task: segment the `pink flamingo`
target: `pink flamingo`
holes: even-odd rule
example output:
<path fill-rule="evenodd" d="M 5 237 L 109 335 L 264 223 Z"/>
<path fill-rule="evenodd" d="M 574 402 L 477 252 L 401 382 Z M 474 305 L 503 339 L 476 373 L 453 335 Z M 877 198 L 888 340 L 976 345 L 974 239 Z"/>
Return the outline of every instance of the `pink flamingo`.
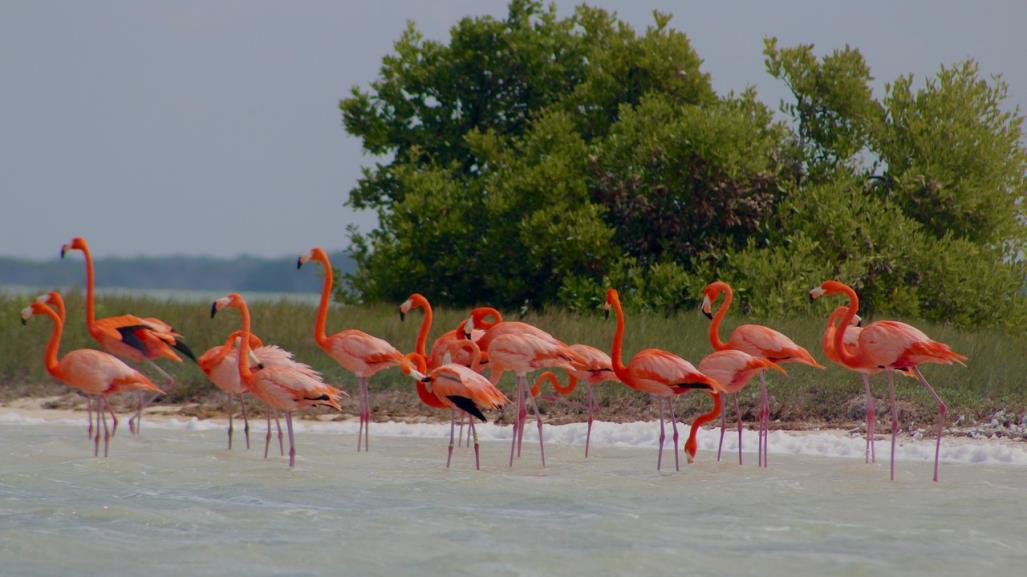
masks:
<path fill-rule="evenodd" d="M 44 363 L 47 370 L 53 377 L 89 396 L 96 397 L 96 433 L 94 438 L 94 456 L 99 456 L 100 420 L 104 433 L 104 457 L 108 458 L 110 439 L 114 434 L 108 427 L 105 412 L 110 410 L 116 428 L 116 415 L 105 399 L 110 395 L 126 391 L 150 391 L 160 394 L 164 393 L 144 375 L 109 353 L 91 349 L 79 349 L 68 352 L 58 360 L 58 354 L 63 328 L 63 323 L 59 314 L 38 299 L 20 313 L 23 325 L 33 316 L 45 315 L 51 318 L 53 327 L 44 357 Z M 63 310 L 63 301 L 58 293 L 49 293 L 46 300 L 55 300 L 59 309 Z"/>
<path fill-rule="evenodd" d="M 122 359 L 138 364 L 146 362 L 164 377 L 168 385 L 174 383 L 174 378 L 151 360 L 160 358 L 181 362 L 176 350 L 196 362 L 196 357 L 179 335 L 168 323 L 152 317 L 142 318 L 131 315 L 95 319 L 94 292 L 95 277 L 91 253 L 84 238 L 75 236 L 70 243 L 62 246 L 60 255 L 63 260 L 68 251 L 77 250 L 82 251 L 85 258 L 87 291 L 86 302 L 87 328 L 89 333 L 105 350 Z M 142 414 L 145 403 L 140 391 L 135 416 L 129 419 L 130 432 L 140 434 Z"/>
<path fill-rule="evenodd" d="M 294 467 L 296 453 L 293 433 L 292 412 L 303 408 L 321 405 L 328 406 L 341 411 L 340 400 L 344 392 L 324 383 L 319 373 L 304 364 L 294 362 L 285 366 L 265 366 L 258 363 L 256 372 L 251 370 L 250 361 L 251 324 L 249 310 L 243 297 L 237 293 L 232 293 L 215 301 L 211 307 L 211 318 L 215 316 L 218 310 L 227 307 L 240 309 L 242 321 L 239 349 L 237 356 L 238 370 L 241 380 L 249 392 L 271 407 L 285 412 L 290 447 L 289 454 L 289 467 Z"/>
<path fill-rule="evenodd" d="M 714 410 L 703 416 L 706 420 L 718 417 L 720 410 L 720 386 L 716 380 L 697 369 L 689 362 L 669 352 L 654 348 L 644 349 L 635 354 L 626 367 L 622 361 L 622 342 L 625 324 L 624 317 L 618 293 L 615 289 L 608 289 L 605 306 L 608 315 L 610 308 L 615 309 L 617 324 L 610 355 L 614 372 L 623 383 L 635 390 L 653 395 L 659 407 L 660 424 L 659 447 L 657 470 L 661 470 L 663 449 L 665 441 L 664 404 L 668 407 L 672 424 L 676 471 L 680 469 L 677 445 L 679 439 L 673 407 L 673 396 L 693 390 L 705 390 L 714 397 Z M 699 425 L 693 424 L 693 434 Z"/>
<path fill-rule="evenodd" d="M 704 290 L 702 312 L 713 321 L 709 330 L 709 339 L 714 350 L 740 350 L 754 356 L 766 358 L 776 363 L 795 362 L 823 369 L 806 349 L 798 345 L 781 333 L 762 325 L 744 324 L 735 329 L 726 343 L 720 340 L 719 327 L 733 300 L 733 292 L 730 286 L 721 280 L 708 285 Z M 758 465 L 764 467 L 768 466 L 769 398 L 767 393 L 765 373 L 760 371 L 760 402 L 758 436 Z M 722 292 L 726 295 L 715 315 L 711 312 L 712 304 Z M 739 435 L 739 461 L 741 465 L 742 442 L 742 431 L 739 411 L 738 431 Z M 724 430 L 722 426 L 720 444 L 722 448 Z"/>
<path fill-rule="evenodd" d="M 875 413 L 874 399 L 870 386 L 869 375 L 878 373 L 881 369 L 852 369 L 861 374 L 864 385 L 866 412 L 866 438 L 865 459 L 866 463 L 876 462 L 874 437 Z M 834 349 L 834 339 L 838 323 L 844 318 L 848 311 L 847 307 L 839 306 L 828 316 L 828 323 L 822 338 L 822 349 L 829 360 L 844 367 Z M 860 315 L 855 315 L 850 321 L 849 327 L 845 333 L 843 345 L 852 353 L 858 343 L 858 338 L 862 330 Z"/>
<path fill-rule="evenodd" d="M 201 369 L 216 386 L 225 393 L 228 399 L 228 449 L 232 448 L 233 427 L 231 399 L 233 395 L 238 396 L 243 418 L 247 449 L 250 449 L 249 426 L 245 403 L 242 396 L 246 388 L 239 375 L 237 357 L 239 340 L 241 336 L 241 331 L 232 332 L 224 344 L 210 349 L 199 358 L 198 363 Z M 294 364 L 291 353 L 273 345 L 265 346 L 257 336 L 251 333 L 250 342 L 251 350 L 251 361 L 254 365 L 273 366 L 289 366 Z M 271 436 L 271 419 L 274 408 L 267 407 L 266 415 L 267 421 L 264 456 L 267 459 Z M 281 424 L 276 413 L 275 416 L 280 452 L 284 457 L 284 453 Z"/>
<path fill-rule="evenodd" d="M 417 381 L 419 390 L 424 389 L 436 399 L 437 403 L 451 410 L 451 433 L 446 467 L 450 468 L 454 445 L 454 433 L 458 410 L 484 422 L 487 420 L 482 411 L 486 409 L 498 409 L 509 403 L 509 399 L 487 379 L 477 372 L 480 355 L 480 351 L 475 343 L 464 340 L 450 342 L 447 348 L 451 351 L 463 350 L 472 354 L 472 364 L 471 368 L 455 363 L 443 363 L 429 370 L 423 356 L 417 355 L 418 370 L 410 370 L 408 374 Z M 480 446 L 472 418 L 469 427 L 469 437 L 473 435 L 476 469 L 480 469 Z"/>
<path fill-rule="evenodd" d="M 572 369 L 568 373 L 568 384 L 564 386 L 559 381 L 555 373 L 548 371 L 542 373 L 536 380 L 531 390 L 531 396 L 536 397 L 540 394 L 542 382 L 549 381 L 556 392 L 565 396 L 572 394 L 579 381 L 586 384 L 588 392 L 588 414 L 585 453 L 585 459 L 589 456 L 590 437 L 597 405 L 592 387 L 606 381 L 620 382 L 612 368 L 612 361 L 606 353 L 592 346 L 581 344 L 571 344 L 570 349 L 577 353 L 584 361 L 585 365 Z"/>
<path fill-rule="evenodd" d="M 554 340 L 547 340 L 529 332 L 506 332 L 489 339 L 488 357 L 490 361 L 490 381 L 496 385 L 506 369 L 515 372 L 517 379 L 516 397 L 517 407 L 511 447 L 510 466 L 512 466 L 515 451 L 522 443 L 526 417 L 526 401 L 531 402 L 536 418 L 539 437 L 541 463 L 545 468 L 545 460 L 543 436 L 543 422 L 537 404 L 528 394 L 527 385 L 527 373 L 535 370 L 554 367 L 572 370 L 576 365 L 584 365 L 583 359 L 566 345 Z M 491 332 L 508 323 L 500 323 L 488 331 L 481 340 L 485 340 Z"/>
<path fill-rule="evenodd" d="M 787 374 L 783 368 L 771 361 L 762 357 L 757 357 L 738 350 L 728 349 L 712 353 L 701 360 L 698 366 L 700 371 L 716 380 L 721 386 L 721 393 L 734 395 L 736 411 L 738 417 L 739 431 L 741 431 L 741 416 L 736 393 L 742 389 L 756 374 L 766 369 L 777 370 L 783 374 Z M 694 435 L 690 435 L 691 446 L 686 445 L 686 451 L 689 455 L 689 462 L 693 462 L 696 448 L 694 441 Z M 723 440 L 723 432 L 726 428 L 726 413 L 722 413 L 721 432 L 721 447 Z M 718 447 L 718 462 L 720 457 L 720 447 Z M 741 455 L 739 459 L 741 465 Z"/>
<path fill-rule="evenodd" d="M 402 366 L 405 373 L 410 367 L 410 361 L 394 347 L 386 341 L 355 329 L 344 330 L 330 336 L 326 335 L 326 321 L 333 283 L 333 269 L 326 253 L 322 248 L 316 247 L 298 258 L 297 268 L 301 268 L 308 261 L 315 260 L 323 264 L 324 278 L 321 298 L 314 328 L 315 340 L 322 349 L 345 369 L 357 376 L 360 405 L 360 425 L 357 448 L 360 452 L 362 438 L 364 451 L 369 450 L 369 426 L 371 418 L 371 412 L 367 380 L 376 373 L 393 366 Z"/>
<path fill-rule="evenodd" d="M 946 364 L 958 363 L 963 365 L 967 357 L 951 350 L 948 345 L 931 339 L 918 329 L 910 325 L 895 321 L 876 321 L 863 328 L 854 347 L 845 347 L 845 334 L 850 330 L 850 323 L 858 312 L 859 300 L 854 290 L 841 282 L 829 280 L 809 292 L 810 299 L 814 300 L 825 295 L 844 294 L 849 298 L 848 311 L 834 337 L 834 350 L 840 362 L 851 369 L 872 369 L 887 370 L 889 378 L 889 393 L 892 415 L 891 468 L 891 479 L 894 480 L 895 448 L 898 427 L 893 372 L 905 370 L 911 371 L 938 403 L 937 434 L 933 481 L 937 482 L 940 454 L 940 444 L 947 407 L 921 373 L 918 365 L 927 363 Z"/>

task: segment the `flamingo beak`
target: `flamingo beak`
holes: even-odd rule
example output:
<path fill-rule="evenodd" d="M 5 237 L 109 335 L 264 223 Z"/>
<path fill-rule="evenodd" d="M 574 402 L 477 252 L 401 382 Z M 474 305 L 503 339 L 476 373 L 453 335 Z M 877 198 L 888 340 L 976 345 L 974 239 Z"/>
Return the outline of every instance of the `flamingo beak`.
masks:
<path fill-rule="evenodd" d="M 704 297 L 701 306 L 702 313 L 709 319 L 711 320 L 713 319 L 712 310 L 712 304 L 710 299 L 708 295 L 704 295 Z"/>
<path fill-rule="evenodd" d="M 607 321 L 608 320 L 610 316 L 610 307 L 609 303 L 604 303 L 603 306 L 604 313 L 604 317 Z"/>
<path fill-rule="evenodd" d="M 33 312 L 31 307 L 26 307 L 21 311 L 20 315 L 22 326 L 27 325 L 27 320 L 32 316 Z"/>
<path fill-rule="evenodd" d="M 400 321 L 403 322 L 405 321 L 405 313 L 401 310 L 399 313 Z"/>
<path fill-rule="evenodd" d="M 217 301 L 214 301 L 211 306 L 210 313 L 210 317 L 212 320 L 215 316 L 218 310 Z"/>
<path fill-rule="evenodd" d="M 60 252 L 60 256 L 62 260 L 65 257 L 66 253 L 69 249 L 69 246 L 65 244 L 66 245 L 62 245 Z"/>
<path fill-rule="evenodd" d="M 296 266 L 297 270 L 301 269 L 303 265 L 303 261 L 301 256 L 300 258 L 297 259 L 297 263 Z"/>
<path fill-rule="evenodd" d="M 824 295 L 825 293 L 824 288 L 817 286 L 819 287 L 815 287 L 809 291 L 809 298 L 811 302 Z"/>

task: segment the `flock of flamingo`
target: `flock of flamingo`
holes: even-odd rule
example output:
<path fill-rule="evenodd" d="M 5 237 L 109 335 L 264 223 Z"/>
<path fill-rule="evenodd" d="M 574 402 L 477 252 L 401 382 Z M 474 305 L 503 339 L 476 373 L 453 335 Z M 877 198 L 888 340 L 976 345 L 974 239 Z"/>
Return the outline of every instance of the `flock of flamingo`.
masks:
<path fill-rule="evenodd" d="M 677 395 L 697 390 L 711 396 L 712 410 L 694 419 L 684 449 L 690 464 L 697 451 L 697 432 L 700 426 L 721 416 L 719 459 L 727 424 L 721 396 L 739 392 L 757 373 L 760 377 L 760 402 L 758 414 L 758 465 L 766 468 L 769 410 L 765 371 L 786 373 L 780 364 L 792 362 L 823 369 L 809 352 L 778 331 L 749 323 L 736 328 L 725 343 L 718 333 L 733 297 L 729 284 L 715 281 L 703 291 L 702 312 L 711 319 L 709 338 L 713 351 L 695 366 L 674 353 L 652 347 L 639 351 L 624 365 L 621 351 L 626 322 L 617 290 L 608 289 L 604 307 L 608 316 L 612 308 L 617 319 L 610 354 L 585 344 L 568 345 L 542 329 L 523 322 L 505 321 L 494 307 L 475 308 L 457 327 L 436 338 L 429 353 L 426 347 L 433 314 L 428 300 L 416 293 L 398 307 L 401 319 L 417 307 L 424 312 L 414 351 L 405 355 L 386 341 L 353 328 L 327 335 L 326 322 L 332 287 L 332 267 L 324 250 L 315 248 L 298 258 L 297 269 L 313 259 L 323 266 L 324 282 L 314 326 L 314 337 L 320 348 L 356 377 L 360 422 L 357 450 L 368 450 L 371 418 L 368 378 L 394 365 L 412 378 L 421 402 L 450 412 L 450 438 L 446 466 L 450 467 L 459 420 L 461 445 L 465 418 L 469 425 L 467 443 L 473 442 L 476 468 L 480 468 L 480 448 L 474 420 L 486 422 L 485 411 L 514 406 L 509 465 L 521 454 L 529 404 L 536 420 L 541 462 L 545 466 L 543 422 L 536 400 L 544 383 L 549 382 L 559 394 L 569 395 L 580 381 L 588 387 L 588 424 L 584 454 L 587 459 L 596 405 L 593 386 L 605 381 L 616 381 L 655 398 L 660 424 L 657 470 L 661 470 L 666 436 L 665 417 L 670 418 L 676 470 L 680 470 L 677 421 L 672 403 Z M 271 418 L 276 420 L 280 452 L 285 455 L 279 416 L 284 411 L 289 444 L 289 467 L 295 466 L 292 412 L 319 404 L 340 410 L 344 391 L 325 383 L 320 374 L 276 345 L 266 345 L 253 333 L 247 304 L 237 292 L 215 300 L 210 315 L 227 308 L 239 309 L 241 328 L 197 358 L 167 322 L 128 315 L 95 319 L 93 261 L 86 241 L 79 236 L 61 248 L 61 256 L 76 250 L 84 253 L 87 279 L 86 327 L 104 350 L 78 349 L 57 358 L 65 317 L 64 301 L 56 290 L 39 297 L 21 312 L 23 322 L 34 316 L 48 316 L 54 324 L 43 362 L 50 374 L 88 397 L 88 433 L 98 456 L 102 428 L 105 458 L 119 421 L 107 398 L 120 392 L 137 391 L 138 404 L 129 424 L 132 434 L 140 434 L 145 396 L 164 392 L 137 368 L 144 362 L 154 368 L 172 385 L 173 379 L 153 361 L 161 358 L 181 362 L 180 353 L 195 361 L 213 383 L 229 397 L 228 447 L 233 448 L 232 397 L 239 398 L 249 448 L 249 423 L 242 397 L 246 392 L 268 405 L 264 458 L 272 439 Z M 937 435 L 933 479 L 937 481 L 941 438 L 946 406 L 919 370 L 921 363 L 960 364 L 967 359 L 909 324 L 880 320 L 861 328 L 858 295 L 847 285 L 829 279 L 809 292 L 809 299 L 842 294 L 849 300 L 830 314 L 822 345 L 827 358 L 863 376 L 866 399 L 866 462 L 874 462 L 874 406 L 868 378 L 880 372 L 887 372 L 892 421 L 891 477 L 894 481 L 897 422 L 893 374 L 897 372 L 918 380 L 938 402 Z M 517 375 L 513 401 L 497 386 L 506 370 Z M 739 460 L 742 464 L 741 415 L 736 396 Z M 570 380 L 563 386 L 552 369 L 564 369 Z M 545 370 L 529 388 L 528 373 Z M 724 299 L 714 314 L 713 305 L 722 294 Z"/>

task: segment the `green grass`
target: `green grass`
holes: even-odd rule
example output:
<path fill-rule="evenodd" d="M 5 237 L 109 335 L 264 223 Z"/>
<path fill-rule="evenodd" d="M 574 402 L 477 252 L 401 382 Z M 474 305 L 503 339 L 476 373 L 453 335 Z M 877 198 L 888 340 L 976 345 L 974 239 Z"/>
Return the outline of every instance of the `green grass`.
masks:
<path fill-rule="evenodd" d="M 1027 339 L 992 330 L 965 331 L 941 325 L 913 322 L 928 334 L 970 357 L 967 367 L 929 365 L 922 370 L 949 406 L 952 420 L 961 415 L 973 419 L 987 417 L 999 409 L 1022 414 L 1027 403 Z M 856 374 L 833 365 L 822 371 L 791 363 L 788 378 L 775 374 L 770 377 L 773 418 L 790 422 L 807 421 L 842 424 L 861 420 L 862 381 Z M 57 394 L 66 390 L 45 373 L 41 361 L 51 326 L 46 318 L 34 318 L 23 328 L 17 315 L 35 295 L 0 297 L 0 398 Z M 327 381 L 352 391 L 354 379 L 319 349 L 312 337 L 315 308 L 311 305 L 282 301 L 251 303 L 254 331 L 267 343 L 278 344 L 323 373 Z M 222 311 L 213 321 L 209 318 L 210 303 L 166 301 L 151 298 L 109 297 L 98 299 L 98 317 L 129 313 L 160 318 L 176 326 L 197 355 L 223 342 L 228 333 L 239 328 L 240 318 L 235 310 Z M 656 347 L 667 349 L 697 364 L 710 350 L 707 338 L 709 323 L 697 310 L 670 316 L 628 311 L 624 361 L 639 348 Z M 329 332 L 354 327 L 388 340 L 403 351 L 411 351 L 422 316 L 417 310 L 400 323 L 396 305 L 333 307 L 329 317 Z M 528 315 L 525 319 L 569 343 L 587 343 L 608 351 L 615 325 L 600 315 L 584 316 L 562 311 Z M 394 368 L 372 378 L 372 388 L 384 413 L 433 415 L 429 409 L 418 407 L 410 381 Z M 826 365 L 820 346 L 823 320 L 806 318 L 765 321 L 731 315 L 722 331 L 723 339 L 736 324 L 755 322 L 775 327 L 809 349 Z M 600 386 L 597 392 L 605 418 L 635 419 L 649 417 L 650 399 L 613 383 Z M 214 390 L 194 364 L 159 361 L 179 382 L 169 394 L 169 401 L 211 401 Z M 84 329 L 84 300 L 79 292 L 67 294 L 68 320 L 61 351 L 97 346 Z M 935 409 L 929 396 L 916 381 L 897 377 L 898 393 L 909 418 L 922 421 L 931 418 Z M 435 310 L 435 323 L 428 342 L 460 322 L 466 311 Z M 679 405 L 686 416 L 709 405 L 704 395 L 686 395 Z M 758 387 L 749 386 L 740 394 L 744 411 L 752 416 Z M 546 412 L 569 419 L 577 417 L 577 411 L 544 402 Z M 877 398 L 887 396 L 884 376 L 872 380 Z M 513 386 L 509 376 L 502 386 L 508 390 Z"/>

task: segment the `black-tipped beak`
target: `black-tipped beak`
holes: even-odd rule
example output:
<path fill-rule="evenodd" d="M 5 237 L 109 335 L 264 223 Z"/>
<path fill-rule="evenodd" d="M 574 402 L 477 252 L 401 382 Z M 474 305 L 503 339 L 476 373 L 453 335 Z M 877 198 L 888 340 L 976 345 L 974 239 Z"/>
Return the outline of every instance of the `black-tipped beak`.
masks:
<path fill-rule="evenodd" d="M 713 315 L 712 312 L 704 310 L 702 312 L 707 318 L 711 320 L 713 319 Z"/>
<path fill-rule="evenodd" d="M 60 256 L 62 260 L 65 256 L 67 247 L 64 245 L 63 244 L 60 251 Z"/>
<path fill-rule="evenodd" d="M 23 326 L 27 326 L 27 320 L 25 318 L 21 318 L 21 323 Z"/>
<path fill-rule="evenodd" d="M 399 312 L 400 321 L 403 322 L 405 321 L 405 313 L 402 311 Z"/>
<path fill-rule="evenodd" d="M 858 327 L 862 327 L 863 326 L 862 321 L 862 319 L 861 319 L 857 322 L 856 326 Z"/>
<path fill-rule="evenodd" d="M 302 257 L 298 257 L 297 260 L 297 264 L 296 266 L 297 270 L 301 269 L 303 265 L 303 262 Z"/>
<path fill-rule="evenodd" d="M 430 383 L 432 380 L 433 379 L 429 376 L 426 376 L 419 380 L 422 382 L 425 383 Z"/>
<path fill-rule="evenodd" d="M 214 318 L 217 312 L 217 303 L 216 301 L 212 303 L 211 307 L 211 311 L 210 315 L 212 319 Z"/>
<path fill-rule="evenodd" d="M 816 297 L 814 297 L 812 292 L 808 293 L 809 302 L 814 302 L 816 299 Z"/>
<path fill-rule="evenodd" d="M 610 311 L 609 309 L 605 309 L 604 312 L 604 317 L 607 321 L 610 317 Z"/>

